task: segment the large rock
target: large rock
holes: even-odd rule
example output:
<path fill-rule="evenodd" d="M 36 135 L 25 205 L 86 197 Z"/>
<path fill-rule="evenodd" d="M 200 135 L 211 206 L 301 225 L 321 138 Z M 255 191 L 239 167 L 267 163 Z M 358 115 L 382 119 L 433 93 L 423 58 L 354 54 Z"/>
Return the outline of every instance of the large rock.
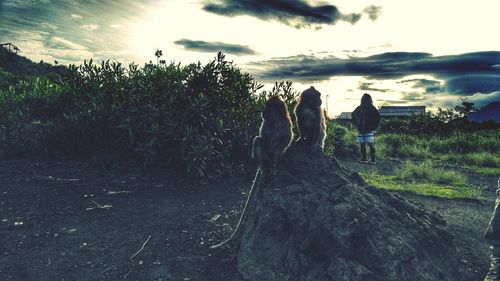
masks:
<path fill-rule="evenodd" d="M 445 222 L 436 214 L 429 213 L 388 192 L 367 186 L 356 173 L 351 174 L 341 168 L 335 158 L 326 156 L 321 152 L 312 153 L 307 146 L 299 142 L 291 146 L 285 154 L 283 164 L 277 175 L 262 183 L 260 192 L 249 208 L 247 219 L 244 225 L 237 255 L 238 270 L 246 280 L 263 281 L 296 280 L 312 281 L 333 280 L 337 281 L 410 280 L 460 280 L 455 276 L 451 234 L 445 228 Z"/>

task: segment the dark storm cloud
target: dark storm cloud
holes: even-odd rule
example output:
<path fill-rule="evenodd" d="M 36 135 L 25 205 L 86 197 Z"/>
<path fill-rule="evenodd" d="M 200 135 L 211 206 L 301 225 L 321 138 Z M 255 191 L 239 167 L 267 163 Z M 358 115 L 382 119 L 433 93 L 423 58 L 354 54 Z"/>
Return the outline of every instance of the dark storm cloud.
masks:
<path fill-rule="evenodd" d="M 181 39 L 174 42 L 174 43 L 183 47 L 188 50 L 204 52 L 216 52 L 221 51 L 225 53 L 240 55 L 253 55 L 257 53 L 247 46 L 235 44 L 230 44 L 219 42 L 211 42 L 185 39 Z"/>
<path fill-rule="evenodd" d="M 336 24 L 339 20 L 348 22 L 352 24 L 356 23 L 361 17 L 363 13 L 342 14 L 336 6 L 328 4 L 313 6 L 302 0 L 275 0 L 271 1 L 259 0 L 205 0 L 203 8 L 205 11 L 225 16 L 250 15 L 265 20 L 275 20 L 297 28 L 307 27 L 324 24 L 331 25 Z M 372 6 L 368 6 L 363 12 L 368 14 L 371 20 L 375 20 L 380 14 L 380 7 Z"/>
<path fill-rule="evenodd" d="M 447 79 L 446 84 L 446 90 L 453 93 L 458 94 L 464 94 L 473 93 L 477 92 L 488 93 L 496 91 L 500 91 L 500 77 L 498 69 L 496 74 L 488 73 L 478 73 L 454 76 Z"/>
<path fill-rule="evenodd" d="M 424 89 L 426 93 L 431 94 L 443 92 L 445 89 L 440 81 L 435 80 L 423 79 L 411 79 L 407 80 L 404 80 L 399 83 L 408 83 L 412 84 L 412 88 L 417 89 Z"/>
<path fill-rule="evenodd" d="M 398 79 L 406 76 L 419 74 L 432 76 L 445 81 L 445 89 L 451 93 L 467 95 L 479 92 L 500 91 L 500 69 L 495 66 L 500 64 L 500 51 L 491 51 L 489 52 L 480 52 L 443 56 L 433 56 L 428 53 L 418 53 L 394 52 L 364 57 L 342 59 L 334 57 L 320 58 L 302 55 L 290 57 L 273 59 L 254 63 L 248 66 L 259 69 L 253 73 L 260 79 L 267 81 L 290 79 L 306 82 L 327 80 L 334 76 L 363 76 L 373 79 Z M 439 91 L 431 88 L 430 91 Z"/>

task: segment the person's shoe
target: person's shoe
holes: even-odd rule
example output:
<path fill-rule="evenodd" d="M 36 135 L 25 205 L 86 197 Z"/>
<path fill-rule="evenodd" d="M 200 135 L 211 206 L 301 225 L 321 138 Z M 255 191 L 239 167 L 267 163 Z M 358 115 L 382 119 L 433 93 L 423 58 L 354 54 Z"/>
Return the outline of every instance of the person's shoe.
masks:
<path fill-rule="evenodd" d="M 370 160 L 368 163 L 372 165 L 375 165 L 376 163 L 376 161 L 374 160 Z"/>
<path fill-rule="evenodd" d="M 368 163 L 369 162 L 365 159 L 361 159 L 357 162 L 364 164 L 364 163 Z"/>

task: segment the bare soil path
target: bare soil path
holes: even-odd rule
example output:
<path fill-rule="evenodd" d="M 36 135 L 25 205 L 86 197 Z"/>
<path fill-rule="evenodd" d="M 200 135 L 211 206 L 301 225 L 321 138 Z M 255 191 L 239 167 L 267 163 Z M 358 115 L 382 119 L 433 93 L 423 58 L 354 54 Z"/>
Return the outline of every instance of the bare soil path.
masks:
<path fill-rule="evenodd" d="M 197 280 L 236 280 L 234 261 L 222 260 L 209 247 L 224 238 L 230 231 L 225 224 L 235 224 L 252 178 L 227 179 L 224 183 L 205 186 L 190 186 L 186 183 L 172 182 L 166 178 L 140 173 L 122 173 L 93 168 L 80 163 L 18 160 L 0 161 L 0 280 Z M 463 272 L 464 280 L 480 280 L 488 268 L 488 245 L 482 240 L 482 233 L 487 224 L 492 211 L 496 179 L 479 176 L 471 181 L 481 182 L 485 185 L 484 200 L 478 201 L 448 200 L 416 196 L 411 194 L 401 194 L 407 199 L 439 213 L 446 219 L 450 230 L 455 236 L 455 243 L 458 251 L 463 254 Z M 340 160 L 348 167 L 355 170 L 360 169 L 355 162 Z M 394 163 L 381 163 L 380 169 L 389 169 Z"/>
<path fill-rule="evenodd" d="M 426 209 L 439 213 L 446 221 L 449 230 L 455 237 L 454 242 L 458 253 L 463 264 L 463 268 L 456 269 L 462 272 L 463 280 L 473 281 L 483 279 L 489 267 L 489 246 L 483 238 L 483 234 L 489 222 L 495 203 L 495 193 L 497 185 L 497 177 L 480 175 L 472 173 L 458 167 L 455 168 L 468 177 L 468 181 L 473 185 L 481 187 L 482 193 L 480 200 L 456 200 L 421 196 L 410 193 L 399 193 L 403 197 L 417 205 L 423 206 Z M 348 168 L 357 171 L 365 169 L 376 169 L 382 174 L 391 174 L 393 170 L 399 166 L 402 162 L 389 160 L 378 160 L 377 165 L 373 166 L 359 163 L 351 159 L 342 159 L 341 162 Z"/>

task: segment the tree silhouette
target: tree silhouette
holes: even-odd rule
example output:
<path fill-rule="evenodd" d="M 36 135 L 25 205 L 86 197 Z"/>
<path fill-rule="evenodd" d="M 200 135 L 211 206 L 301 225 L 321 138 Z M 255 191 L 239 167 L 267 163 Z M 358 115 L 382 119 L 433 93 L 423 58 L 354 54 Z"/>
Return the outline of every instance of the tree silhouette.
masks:
<path fill-rule="evenodd" d="M 163 54 L 162 55 L 162 50 L 158 49 L 155 51 L 155 55 L 157 58 L 157 65 L 159 60 L 159 59 Z"/>
<path fill-rule="evenodd" d="M 466 98 L 460 98 L 460 102 L 462 102 L 454 108 L 460 118 L 468 119 L 469 115 L 472 113 L 477 111 L 477 110 L 474 105 L 475 104 L 471 102 Z"/>

